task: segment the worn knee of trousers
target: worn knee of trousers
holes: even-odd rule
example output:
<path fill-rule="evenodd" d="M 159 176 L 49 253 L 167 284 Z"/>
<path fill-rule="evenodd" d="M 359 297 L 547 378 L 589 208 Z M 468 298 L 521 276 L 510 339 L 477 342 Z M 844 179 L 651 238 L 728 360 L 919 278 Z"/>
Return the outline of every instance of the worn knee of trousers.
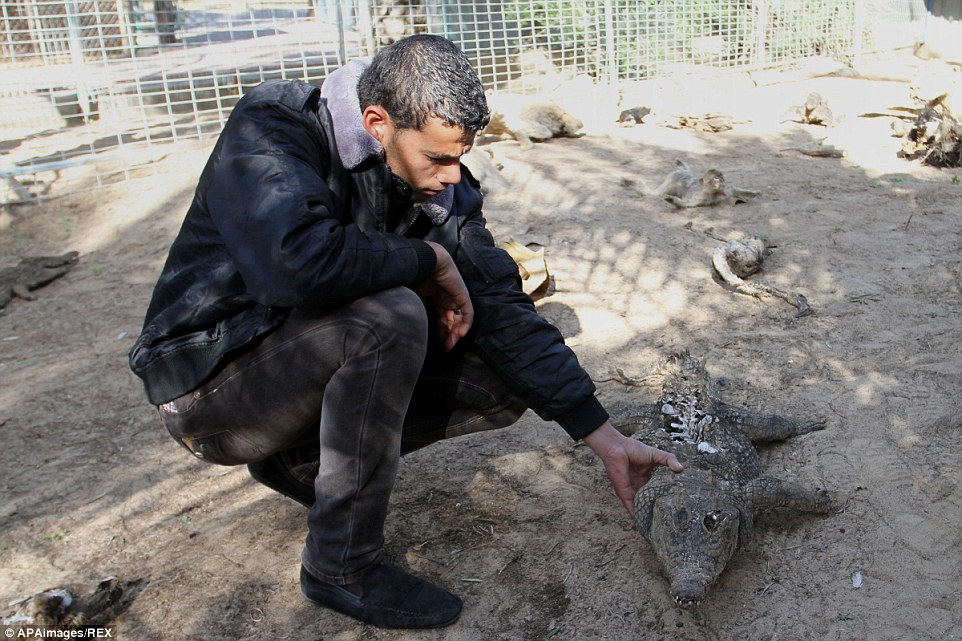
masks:
<path fill-rule="evenodd" d="M 403 354 L 402 360 L 410 361 L 411 372 L 409 376 L 416 377 L 423 361 L 427 349 L 428 337 L 428 319 L 424 303 L 416 293 L 406 287 L 397 287 L 370 295 L 354 304 L 358 318 L 369 330 L 378 343 L 378 348 L 387 352 Z M 407 361 L 403 368 L 407 370 Z"/>

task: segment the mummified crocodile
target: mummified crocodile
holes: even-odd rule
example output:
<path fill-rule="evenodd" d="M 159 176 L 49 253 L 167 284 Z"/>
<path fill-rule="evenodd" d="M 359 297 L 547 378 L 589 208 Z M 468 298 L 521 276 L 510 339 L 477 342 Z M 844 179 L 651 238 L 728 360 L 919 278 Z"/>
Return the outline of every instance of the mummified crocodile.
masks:
<path fill-rule="evenodd" d="M 800 423 L 786 417 L 753 413 L 720 401 L 714 383 L 701 360 L 691 357 L 687 351 L 671 356 L 662 373 L 662 394 L 655 406 L 627 420 L 641 423 L 632 437 L 675 454 L 686 469 L 679 474 L 660 467 L 634 497 L 635 524 L 655 552 L 670 583 L 671 594 L 679 605 L 692 606 L 700 602 L 735 552 L 747 544 L 753 533 L 753 515 L 778 506 L 806 512 L 828 513 L 832 505 L 825 490 L 811 490 L 764 475 L 753 442 L 776 441 L 824 428 L 824 421 Z"/>
<path fill-rule="evenodd" d="M 23 258 L 17 266 L 0 270 L 0 311 L 15 297 L 31 300 L 35 297 L 30 292 L 53 281 L 63 275 L 78 263 L 78 254 L 75 250 L 59 256 L 44 256 Z"/>

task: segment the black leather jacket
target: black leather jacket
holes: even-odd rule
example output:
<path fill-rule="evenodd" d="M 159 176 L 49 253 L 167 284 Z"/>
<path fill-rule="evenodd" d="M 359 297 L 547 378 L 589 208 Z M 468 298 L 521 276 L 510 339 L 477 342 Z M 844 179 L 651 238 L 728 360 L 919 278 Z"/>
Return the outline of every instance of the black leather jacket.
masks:
<path fill-rule="evenodd" d="M 255 339 L 281 325 L 291 308 L 324 309 L 394 286 L 414 286 L 428 278 L 436 263 L 433 251 L 423 240 L 440 242 L 453 256 L 472 297 L 476 315 L 471 334 L 474 348 L 546 420 L 556 420 L 576 439 L 587 435 L 608 418 L 594 396 L 594 386 L 557 330 L 537 314 L 530 298 L 521 291 L 517 267 L 507 254 L 496 247 L 481 215 L 482 198 L 476 181 L 462 165 L 463 180 L 455 186 L 451 212 L 442 222 L 397 206 L 397 190 L 387 165 L 376 157 L 348 171 L 338 157 L 330 113 L 317 88 L 299 81 L 269 81 L 252 90 L 236 105 L 201 176 L 196 192 L 154 291 L 142 332 L 129 353 L 130 368 L 143 380 L 150 403 L 161 404 L 196 389 L 224 362 Z"/>

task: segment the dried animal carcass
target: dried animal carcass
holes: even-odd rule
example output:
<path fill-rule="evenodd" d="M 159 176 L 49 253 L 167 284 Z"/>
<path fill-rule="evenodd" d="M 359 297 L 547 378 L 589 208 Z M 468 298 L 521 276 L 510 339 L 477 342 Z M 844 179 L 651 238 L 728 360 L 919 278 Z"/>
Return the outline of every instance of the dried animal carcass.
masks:
<path fill-rule="evenodd" d="M 581 120 L 553 102 L 513 95 L 500 94 L 489 96 L 489 104 L 492 118 L 483 133 L 490 135 L 506 135 L 517 140 L 524 149 L 530 149 L 534 142 L 542 142 L 555 137 L 575 137 L 584 125 Z"/>
<path fill-rule="evenodd" d="M 618 118 L 617 122 L 624 126 L 631 126 L 643 124 L 644 118 L 652 113 L 650 107 L 640 106 L 636 106 L 621 111 Z"/>
<path fill-rule="evenodd" d="M 925 164 L 937 167 L 962 167 L 962 125 L 943 104 L 937 104 L 922 108 L 904 136 L 899 156 L 909 159 L 919 159 Z"/>
<path fill-rule="evenodd" d="M 786 113 L 782 120 L 790 120 L 804 124 L 819 125 L 829 127 L 836 125 L 836 119 L 823 96 L 816 92 L 811 92 L 806 98 L 805 102 L 801 105 L 791 107 Z"/>
<path fill-rule="evenodd" d="M 917 107 L 910 109 L 899 109 L 910 113 L 915 117 L 900 127 L 904 132 L 903 142 L 899 155 L 904 158 L 921 160 L 925 164 L 938 167 L 962 167 L 962 123 L 959 119 L 962 108 L 962 79 L 959 74 L 944 68 L 929 68 L 929 73 L 910 87 L 910 98 Z"/>
<path fill-rule="evenodd" d="M 373 24 L 374 36 L 379 47 L 394 43 L 407 36 L 428 32 L 428 28 L 426 10 L 421 0 L 386 0 L 380 3 L 373 16 Z"/>
<path fill-rule="evenodd" d="M 32 291 L 47 284 L 65 274 L 78 263 L 78 254 L 75 250 L 58 256 L 43 256 L 23 258 L 16 266 L 0 270 L 0 311 L 15 297 L 31 301 L 34 297 Z"/>
<path fill-rule="evenodd" d="M 650 189 L 642 185 L 642 191 L 645 195 L 663 199 L 679 208 L 686 208 L 721 205 L 730 205 L 746 201 L 759 195 L 758 192 L 739 188 L 729 185 L 721 171 L 711 167 L 699 179 L 682 160 L 676 160 L 674 169 L 656 189 Z"/>
<path fill-rule="evenodd" d="M 88 626 L 105 626 L 125 611 L 144 587 L 145 581 L 141 579 L 126 581 L 111 576 L 100 580 L 87 596 L 71 586 L 49 588 L 25 598 L 16 600 L 9 604 L 15 608 L 14 612 L 2 617 L 2 624 L 15 633 L 6 635 L 12 637 L 21 633 L 14 628 L 25 626 L 46 626 L 62 628 L 80 628 Z"/>
<path fill-rule="evenodd" d="M 823 514 L 830 512 L 833 503 L 826 491 L 809 489 L 763 474 L 754 442 L 778 441 L 824 428 L 824 421 L 799 422 L 783 416 L 759 414 L 720 401 L 714 380 L 708 375 L 703 361 L 685 351 L 671 356 L 662 373 L 662 392 L 659 400 L 628 418 L 629 424 L 620 426 L 621 431 L 634 432 L 633 438 L 674 454 L 686 468 L 680 474 L 659 466 L 648 483 L 637 492 L 634 499 L 635 524 L 655 553 L 670 584 L 671 595 L 680 606 L 698 605 L 735 552 L 745 547 L 752 538 L 755 514 L 778 507 Z"/>
<path fill-rule="evenodd" d="M 728 240 L 714 249 L 712 260 L 713 268 L 722 280 L 737 292 L 756 297 L 767 295 L 778 297 L 797 308 L 796 317 L 805 316 L 813 312 L 804 295 L 788 293 L 762 281 L 748 282 L 743 279 L 760 271 L 765 258 L 770 252 L 769 246 L 760 238 L 750 236 L 743 240 Z"/>
<path fill-rule="evenodd" d="M 487 195 L 504 191 L 510 187 L 510 182 L 502 172 L 503 167 L 495 158 L 489 149 L 475 145 L 465 154 L 461 158 L 461 163 L 466 166 L 473 176 L 479 182 L 482 193 Z"/>
<path fill-rule="evenodd" d="M 674 122 L 669 120 L 666 124 L 668 127 L 678 129 L 692 129 L 700 131 L 715 133 L 719 132 L 732 130 L 736 122 L 731 115 L 718 113 L 712 113 L 699 116 L 687 115 L 677 116 Z"/>

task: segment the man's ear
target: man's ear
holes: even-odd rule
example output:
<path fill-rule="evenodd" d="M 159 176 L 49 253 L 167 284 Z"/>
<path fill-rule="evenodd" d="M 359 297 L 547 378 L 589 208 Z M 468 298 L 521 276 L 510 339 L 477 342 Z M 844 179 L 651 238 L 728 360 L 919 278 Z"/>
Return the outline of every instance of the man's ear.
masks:
<path fill-rule="evenodd" d="M 365 130 L 377 140 L 383 144 L 386 135 L 388 130 L 393 124 L 391 117 L 383 107 L 379 105 L 369 105 L 362 111 L 362 123 Z"/>

